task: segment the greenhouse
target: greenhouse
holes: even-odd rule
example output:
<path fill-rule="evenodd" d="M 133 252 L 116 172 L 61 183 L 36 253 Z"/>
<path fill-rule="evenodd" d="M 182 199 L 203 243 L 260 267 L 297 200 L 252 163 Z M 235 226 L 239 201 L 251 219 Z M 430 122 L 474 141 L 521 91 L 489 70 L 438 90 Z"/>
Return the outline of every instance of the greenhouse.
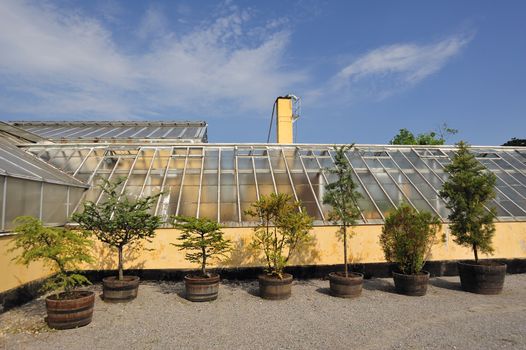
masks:
<path fill-rule="evenodd" d="M 1 211 L 2 230 L 9 230 L 13 219 L 19 215 L 32 215 L 40 218 L 48 225 L 64 225 L 69 216 L 86 201 L 101 202 L 102 195 L 99 185 L 103 179 L 112 180 L 125 177 L 121 191 L 136 198 L 162 193 L 153 212 L 166 219 L 170 214 L 213 218 L 228 227 L 249 226 L 253 224 L 244 212 L 256 199 L 274 192 L 286 193 L 301 201 L 318 226 L 329 225 L 327 215 L 330 208 L 323 204 L 324 186 L 332 180 L 328 171 L 334 164 L 334 145 L 284 144 L 206 144 L 206 122 L 198 127 L 191 123 L 129 123 L 124 126 L 117 123 L 84 123 L 73 130 L 74 122 L 60 123 L 15 122 L 4 127 L 3 132 L 18 140 L 17 144 L 4 137 L 0 145 L 0 174 L 3 181 Z M 359 203 L 362 224 L 381 224 L 386 215 L 401 202 L 407 202 L 419 210 L 429 211 L 446 220 L 448 211 L 438 193 L 447 175 L 444 168 L 450 161 L 455 150 L 454 146 L 431 146 L 355 145 L 346 155 L 353 169 L 354 178 L 361 196 Z M 495 207 L 500 221 L 526 221 L 526 151 L 522 148 L 498 147 L 473 147 L 476 159 L 497 176 Z M 111 141 L 101 142 L 103 135 L 114 135 Z M 192 143 L 196 136 L 201 137 L 201 143 Z M 162 134 L 164 138 L 161 142 L 156 137 Z"/>

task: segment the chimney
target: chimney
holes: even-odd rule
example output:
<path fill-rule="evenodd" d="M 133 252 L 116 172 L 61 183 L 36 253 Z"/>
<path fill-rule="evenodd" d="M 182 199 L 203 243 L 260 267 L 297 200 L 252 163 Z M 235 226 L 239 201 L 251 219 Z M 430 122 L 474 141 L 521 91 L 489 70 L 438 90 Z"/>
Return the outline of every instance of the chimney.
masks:
<path fill-rule="evenodd" d="M 289 95 L 282 97 L 278 97 L 276 100 L 276 109 L 277 137 L 277 143 L 290 144 L 294 142 L 293 137 L 293 116 L 292 97 Z"/>

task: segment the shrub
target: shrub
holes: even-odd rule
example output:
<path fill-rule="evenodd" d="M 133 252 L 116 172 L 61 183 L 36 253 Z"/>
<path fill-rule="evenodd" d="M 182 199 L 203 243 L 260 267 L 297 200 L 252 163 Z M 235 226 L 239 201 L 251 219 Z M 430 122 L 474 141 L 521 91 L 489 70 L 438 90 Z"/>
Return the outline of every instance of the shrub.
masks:
<path fill-rule="evenodd" d="M 200 264 L 201 268 L 201 277 L 211 277 L 206 271 L 206 266 L 210 259 L 218 259 L 229 251 L 231 242 L 223 237 L 223 233 L 220 226 L 216 221 L 205 218 L 200 218 L 181 216 L 172 217 L 174 227 L 181 230 L 180 239 L 183 243 L 173 245 L 180 248 L 180 250 L 184 250 L 188 251 L 185 255 L 186 259 L 191 262 Z"/>
<path fill-rule="evenodd" d="M 244 212 L 248 215 L 259 219 L 259 223 L 254 229 L 254 239 L 252 243 L 253 248 L 263 251 L 267 263 L 266 272 L 270 275 L 282 278 L 284 269 L 288 263 L 290 258 L 300 244 L 310 241 L 312 238 L 310 231 L 312 227 L 313 218 L 308 215 L 305 210 L 298 201 L 292 201 L 292 197 L 287 194 L 277 194 L 273 193 L 268 196 L 261 196 L 259 200 L 252 204 L 252 208 Z"/>
<path fill-rule="evenodd" d="M 474 254 L 475 261 L 478 262 L 478 251 L 487 254 L 493 253 L 492 240 L 495 230 L 493 221 L 496 215 L 496 211 L 494 207 L 489 208 L 490 201 L 495 198 L 495 190 L 496 176 L 485 169 L 483 165 L 476 160 L 474 155 L 469 150 L 469 146 L 461 141 L 451 163 L 446 166 L 446 170 L 450 175 L 440 192 L 441 197 L 446 201 L 446 205 L 451 211 L 448 217 L 451 223 L 450 228 L 457 244 L 471 248 Z"/>
<path fill-rule="evenodd" d="M 406 203 L 402 203 L 399 208 L 386 217 L 380 238 L 380 243 L 384 252 L 387 261 L 397 263 L 401 273 L 408 274 L 416 274 L 420 272 L 429 256 L 432 246 L 436 243 L 437 234 L 440 229 L 441 223 L 438 217 L 436 217 L 427 212 L 418 212 L 412 207 Z"/>
<path fill-rule="evenodd" d="M 41 221 L 36 218 L 27 216 L 16 217 L 14 222 L 16 226 L 15 230 L 18 234 L 14 236 L 14 240 L 13 247 L 9 250 L 13 252 L 21 250 L 21 252 L 14 260 L 27 266 L 32 262 L 38 261 L 42 261 L 52 269 L 55 274 L 47 280 L 43 287 L 43 290 L 62 290 L 66 293 L 62 297 L 66 298 L 70 295 L 74 287 L 90 284 L 87 278 L 82 275 L 75 272 L 79 269 L 80 264 L 92 262 L 92 258 L 89 254 L 91 247 L 91 242 L 85 233 L 62 228 L 44 227 Z M 57 297 L 62 296 L 58 292 Z"/>
<path fill-rule="evenodd" d="M 155 231 L 160 225 L 161 222 L 160 217 L 153 215 L 149 212 L 160 193 L 154 196 L 149 196 L 135 200 L 131 200 L 125 191 L 123 192 L 117 190 L 124 181 L 122 177 L 113 182 L 105 180 L 101 186 L 102 190 L 107 197 L 105 201 L 99 204 L 90 201 L 85 203 L 83 212 L 73 214 L 73 220 L 79 224 L 81 228 L 93 234 L 102 242 L 118 250 L 118 279 L 123 280 L 123 250 L 126 245 L 133 250 L 133 244 L 139 242 L 144 239 L 148 240 L 154 237 Z"/>

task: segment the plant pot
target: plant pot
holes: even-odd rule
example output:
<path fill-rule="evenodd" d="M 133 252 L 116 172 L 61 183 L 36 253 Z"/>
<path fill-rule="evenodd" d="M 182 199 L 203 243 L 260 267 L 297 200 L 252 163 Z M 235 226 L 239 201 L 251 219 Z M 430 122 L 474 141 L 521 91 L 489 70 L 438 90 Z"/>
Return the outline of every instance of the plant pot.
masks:
<path fill-rule="evenodd" d="M 345 273 L 341 272 L 333 272 L 328 275 L 330 284 L 330 292 L 332 296 L 344 298 L 354 298 L 360 296 L 362 291 L 363 281 L 363 274 L 360 273 L 350 272 L 346 278 Z"/>
<path fill-rule="evenodd" d="M 467 262 L 458 262 L 457 265 L 461 283 L 461 287 L 465 291 L 481 294 L 492 295 L 501 293 L 504 283 L 507 265 L 503 263 L 488 261 L 476 263 L 472 260 Z"/>
<path fill-rule="evenodd" d="M 186 299 L 194 302 L 211 301 L 217 299 L 219 286 L 220 277 L 217 273 L 208 277 L 204 277 L 188 275 L 184 277 L 186 294 Z"/>
<path fill-rule="evenodd" d="M 430 274 L 426 271 L 422 271 L 418 273 L 413 275 L 404 274 L 393 272 L 393 278 L 396 292 L 400 294 L 411 296 L 424 296 L 426 293 Z"/>
<path fill-rule="evenodd" d="M 282 278 L 270 275 L 264 274 L 258 276 L 259 285 L 259 289 L 261 298 L 271 300 L 281 300 L 288 299 L 291 294 L 291 288 L 293 277 L 291 274 L 284 273 Z"/>
<path fill-rule="evenodd" d="M 92 319 L 95 297 L 95 293 L 91 291 L 74 291 L 64 299 L 60 299 L 66 296 L 66 293 L 60 293 L 57 298 L 56 294 L 49 296 L 45 299 L 47 312 L 46 322 L 50 328 L 59 329 L 70 329 L 84 326 L 90 323 Z"/>
<path fill-rule="evenodd" d="M 139 284 L 140 280 L 138 276 L 124 276 L 123 280 L 118 280 L 118 278 L 114 276 L 110 277 L 103 278 L 103 297 L 104 301 L 109 302 L 126 302 L 134 299 L 137 297 Z"/>

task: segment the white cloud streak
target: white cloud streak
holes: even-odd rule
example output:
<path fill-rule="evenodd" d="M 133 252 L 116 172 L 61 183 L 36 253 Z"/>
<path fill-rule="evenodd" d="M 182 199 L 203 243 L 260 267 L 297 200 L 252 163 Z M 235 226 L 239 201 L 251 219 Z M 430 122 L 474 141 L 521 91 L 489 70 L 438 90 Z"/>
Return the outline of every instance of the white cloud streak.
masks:
<path fill-rule="evenodd" d="M 381 47 L 373 50 L 357 58 L 338 72 L 329 82 L 332 90 L 345 88 L 351 96 L 368 94 L 374 97 L 385 97 L 401 89 L 413 86 L 443 68 L 450 59 L 459 54 L 464 47 L 472 40 L 475 34 L 463 34 L 453 36 L 429 45 L 403 44 L 398 44 Z"/>
<path fill-rule="evenodd" d="M 312 104 L 336 95 L 341 101 L 347 102 L 363 97 L 381 98 L 414 85 L 440 70 L 469 43 L 474 35 L 456 35 L 432 44 L 398 44 L 377 48 L 355 59 L 323 83 L 308 74 L 308 67 L 299 69 L 287 64 L 286 52 L 290 38 L 286 20 L 274 19 L 262 25 L 254 26 L 249 13 L 227 2 L 203 24 L 198 25 L 183 33 L 169 31 L 169 14 L 157 7 L 150 8 L 138 22 L 129 39 L 143 44 L 142 51 L 132 52 L 129 45 L 119 45 L 107 23 L 92 18 L 78 11 L 64 10 L 46 2 L 3 0 L 0 5 L 0 115 L 14 117 L 21 115 L 48 117 L 129 118 L 201 118 L 254 115 L 266 117 L 276 96 L 306 87 L 303 97 Z M 314 82 L 320 88 L 309 90 L 307 85 Z M 120 22 L 113 16 L 111 22 Z"/>
<path fill-rule="evenodd" d="M 289 40 L 289 34 L 286 30 L 266 27 L 261 28 L 264 35 L 246 40 L 245 28 L 250 20 L 250 15 L 228 4 L 228 13 L 217 14 L 209 24 L 200 26 L 183 35 L 167 31 L 164 18 L 157 8 L 148 11 L 138 26 L 137 36 L 144 39 L 156 38 L 145 52 L 138 54 L 129 54 L 120 49 L 112 37 L 112 32 L 99 21 L 78 13 L 66 12 L 49 4 L 43 5 L 32 2 L 8 0 L 0 2 L 0 81 L 0 113 L 111 117 L 120 119 L 124 117 L 164 116 L 168 113 L 200 114 L 204 116 L 267 110 L 276 96 L 285 93 L 291 86 L 305 78 L 303 74 L 284 68 L 284 52 Z"/>

